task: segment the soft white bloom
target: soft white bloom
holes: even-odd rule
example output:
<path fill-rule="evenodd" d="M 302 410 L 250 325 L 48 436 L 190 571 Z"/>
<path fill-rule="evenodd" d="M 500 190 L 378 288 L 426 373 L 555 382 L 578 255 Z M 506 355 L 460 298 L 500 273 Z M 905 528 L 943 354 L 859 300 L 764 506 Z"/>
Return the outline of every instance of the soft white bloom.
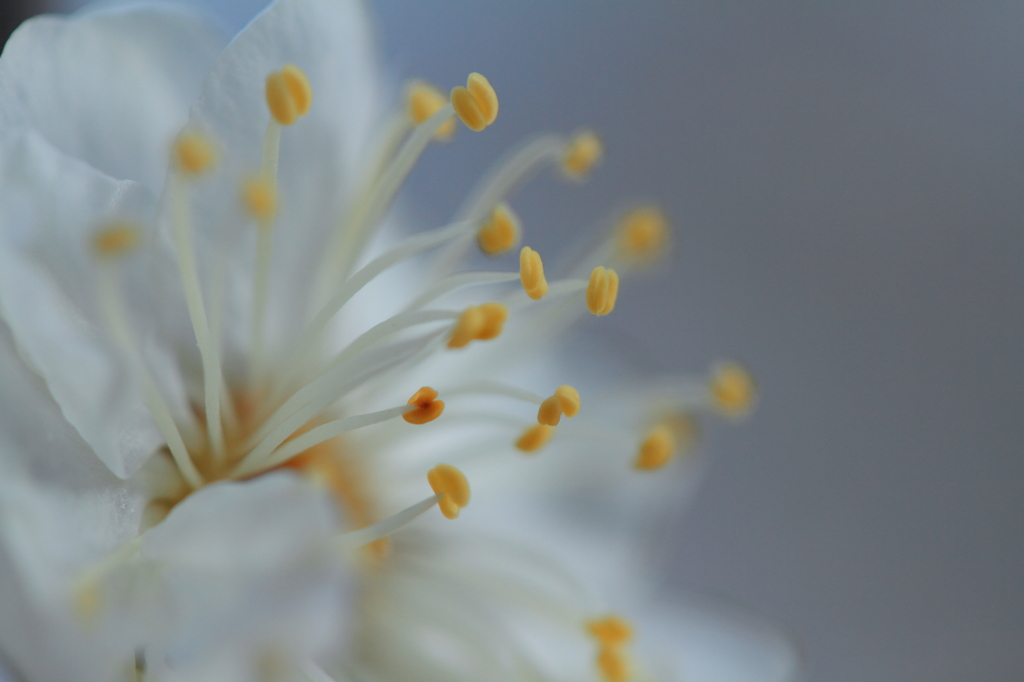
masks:
<path fill-rule="evenodd" d="M 467 253 L 477 246 L 495 257 L 519 245 L 521 227 L 505 201 L 531 175 L 553 165 L 571 179 L 583 178 L 600 157 L 600 140 L 590 132 L 532 139 L 487 175 L 452 224 L 412 236 L 386 224 L 390 204 L 423 148 L 461 122 L 477 131 L 498 115 L 498 96 L 478 73 L 446 98 L 424 83 L 412 84 L 394 114 L 383 112 L 363 10 L 347 0 L 280 0 L 227 45 L 199 17 L 169 7 L 147 6 L 31 20 L 13 35 L 0 62 L 0 438 L 0 647 L 28 680 L 479 679 L 625 679 L 681 674 L 718 679 L 782 679 L 792 671 L 791 652 L 769 631 L 722 615 L 637 614 L 647 579 L 641 524 L 686 482 L 674 455 L 686 450 L 701 410 L 741 417 L 755 399 L 748 375 L 735 364 L 720 364 L 706 379 L 621 383 L 564 376 L 555 345 L 577 317 L 612 313 L 620 279 L 668 249 L 665 218 L 650 206 L 628 213 L 549 284 L 539 255 L 525 247 L 509 272 L 467 272 Z M 668 668 L 640 651 L 667 637 Z M 640 625 L 637 642 L 614 611 L 624 611 Z M 588 522 L 566 511 L 584 508 Z"/>

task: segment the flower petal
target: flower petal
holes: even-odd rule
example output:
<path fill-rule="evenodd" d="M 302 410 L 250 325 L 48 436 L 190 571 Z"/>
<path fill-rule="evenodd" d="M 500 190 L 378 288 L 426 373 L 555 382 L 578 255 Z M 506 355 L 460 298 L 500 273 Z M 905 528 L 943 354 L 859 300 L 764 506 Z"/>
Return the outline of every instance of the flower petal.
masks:
<path fill-rule="evenodd" d="M 203 179 L 196 187 L 193 210 L 198 242 L 217 243 L 216 231 L 239 223 L 240 209 L 239 193 L 244 176 L 260 171 L 265 129 L 270 118 L 264 93 L 266 75 L 292 63 L 307 74 L 314 93 L 310 113 L 282 130 L 278 179 L 278 209 L 275 228 L 267 320 L 268 348 L 280 344 L 282 334 L 293 334 L 307 313 L 312 283 L 326 244 L 341 218 L 350 192 L 360 178 L 359 171 L 375 120 L 377 97 L 372 42 L 362 4 L 348 0 L 282 0 L 257 17 L 226 49 L 204 85 L 200 99 L 192 111 L 191 123 L 204 129 L 223 148 L 223 165 L 213 177 Z M 226 258 L 241 261 L 239 270 L 252 274 L 252 252 L 235 244 Z M 229 300 L 227 304 L 243 307 L 236 317 L 248 318 L 247 300 Z M 204 258 L 217 259 L 221 254 L 209 251 Z"/>
<path fill-rule="evenodd" d="M 166 173 L 169 147 L 174 134 L 187 118 L 188 107 L 198 94 L 201 82 L 225 43 L 224 39 L 198 15 L 167 6 L 99 11 L 71 17 L 39 16 L 24 23 L 9 39 L 0 58 L 0 127 L 27 126 L 36 129 L 59 149 L 116 178 L 136 180 L 158 193 Z"/>
<path fill-rule="evenodd" d="M 136 380 L 124 355 L 110 337 L 99 310 L 96 282 L 97 265 L 91 258 L 91 233 L 101 220 L 122 214 L 145 215 L 151 211 L 151 198 L 141 185 L 127 181 L 116 182 L 82 163 L 60 154 L 35 133 L 2 140 L 0 149 L 0 313 L 8 323 L 22 357 L 41 375 L 64 415 L 112 472 L 123 478 L 130 477 L 165 440 L 142 401 Z"/>

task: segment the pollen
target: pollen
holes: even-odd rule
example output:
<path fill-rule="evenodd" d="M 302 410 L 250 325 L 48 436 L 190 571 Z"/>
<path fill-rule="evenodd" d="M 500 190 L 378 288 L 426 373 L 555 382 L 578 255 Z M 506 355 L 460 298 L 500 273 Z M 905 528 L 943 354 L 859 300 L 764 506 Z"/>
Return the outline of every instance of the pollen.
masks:
<path fill-rule="evenodd" d="M 538 411 L 538 423 L 552 427 L 557 426 L 562 415 L 571 418 L 578 414 L 580 407 L 580 395 L 576 389 L 568 385 L 563 385 L 558 388 L 553 395 L 542 402 Z"/>
<path fill-rule="evenodd" d="M 586 302 L 588 310 L 592 313 L 599 316 L 607 315 L 614 310 L 619 286 L 619 277 L 615 270 L 598 266 L 592 271 L 586 291 Z"/>
<path fill-rule="evenodd" d="M 413 124 L 418 125 L 424 122 L 446 105 L 447 101 L 441 91 L 431 84 L 421 80 L 414 80 L 406 86 L 406 102 L 408 115 Z M 451 118 L 440 127 L 435 136 L 439 140 L 449 140 L 456 130 L 455 119 Z"/>
<path fill-rule="evenodd" d="M 751 410 L 756 400 L 757 391 L 755 381 L 749 372 L 741 364 L 734 362 L 726 362 L 718 365 L 712 370 L 708 385 L 713 405 L 717 411 L 727 416 L 734 417 L 742 416 Z"/>
<path fill-rule="evenodd" d="M 504 201 L 493 210 L 490 217 L 483 225 L 476 236 L 481 251 L 488 256 L 495 256 L 515 247 L 519 242 L 521 230 L 518 217 Z"/>
<path fill-rule="evenodd" d="M 487 79 L 479 73 L 471 73 L 468 78 L 466 87 L 458 86 L 451 91 L 450 99 L 455 112 L 468 128 L 476 132 L 482 131 L 496 120 L 498 112 L 498 102 L 497 95 Z"/>
<path fill-rule="evenodd" d="M 603 676 L 607 682 L 626 682 L 630 676 L 628 660 L 624 652 L 617 647 L 603 646 L 600 651 L 597 658 L 597 665 Z"/>
<path fill-rule="evenodd" d="M 470 488 L 467 480 L 463 473 L 455 467 L 447 464 L 439 464 L 428 472 L 427 476 L 428 482 L 435 494 L 442 496 L 438 503 L 438 505 L 443 515 L 450 520 L 458 517 L 460 509 L 468 505 L 470 498 Z"/>
<path fill-rule="evenodd" d="M 141 233 L 139 227 L 133 224 L 122 222 L 114 222 L 97 231 L 93 238 L 93 248 L 98 255 L 105 257 L 118 257 L 126 254 L 137 248 L 141 240 Z"/>
<path fill-rule="evenodd" d="M 404 414 L 403 419 L 410 424 L 419 425 L 425 424 L 438 418 L 444 410 L 444 401 L 437 400 L 438 392 L 431 387 L 421 387 L 408 401 L 407 405 L 416 405 L 417 409 Z"/>
<path fill-rule="evenodd" d="M 520 278 L 526 294 L 533 300 L 540 300 L 548 291 L 548 284 L 544 274 L 543 263 L 539 253 L 529 247 L 523 247 L 520 254 Z"/>
<path fill-rule="evenodd" d="M 634 465 L 639 470 L 654 470 L 662 467 L 671 461 L 677 449 L 677 444 L 675 434 L 669 426 L 663 425 L 654 428 L 648 433 L 640 445 Z"/>
<path fill-rule="evenodd" d="M 544 424 L 537 424 L 525 430 L 518 440 L 515 443 L 515 447 L 525 453 L 532 453 L 543 447 L 551 438 L 554 434 L 556 429 L 552 426 Z"/>
<path fill-rule="evenodd" d="M 647 261 L 656 258 L 664 252 L 669 236 L 668 222 L 663 212 L 654 206 L 637 207 L 625 214 L 620 221 L 617 232 L 617 243 L 620 251 L 633 261 Z"/>
<path fill-rule="evenodd" d="M 268 108 L 273 118 L 281 125 L 288 126 L 296 122 L 298 118 L 308 113 L 312 103 L 312 88 L 304 72 L 296 66 L 290 64 L 283 67 L 281 71 L 272 73 L 267 76 L 265 86 L 265 96 Z"/>
<path fill-rule="evenodd" d="M 259 177 L 245 182 L 242 187 L 242 202 L 247 212 L 260 222 L 268 222 L 274 218 L 277 206 L 277 195 L 275 185 L 265 178 Z"/>
<path fill-rule="evenodd" d="M 603 144 L 598 136 L 592 131 L 586 130 L 577 134 L 567 143 L 561 165 L 563 173 L 571 179 L 581 180 L 585 178 L 599 161 L 603 155 Z"/>
<path fill-rule="evenodd" d="M 591 620 L 587 624 L 587 630 L 598 642 L 605 646 L 615 646 L 623 644 L 631 640 L 633 636 L 633 629 L 629 622 L 619 616 L 610 615 L 603 618 Z"/>
<path fill-rule="evenodd" d="M 216 161 L 216 153 L 213 143 L 203 133 L 193 130 L 188 130 L 181 132 L 175 141 L 173 149 L 173 158 L 178 169 L 187 175 L 197 176 L 211 169 Z"/>

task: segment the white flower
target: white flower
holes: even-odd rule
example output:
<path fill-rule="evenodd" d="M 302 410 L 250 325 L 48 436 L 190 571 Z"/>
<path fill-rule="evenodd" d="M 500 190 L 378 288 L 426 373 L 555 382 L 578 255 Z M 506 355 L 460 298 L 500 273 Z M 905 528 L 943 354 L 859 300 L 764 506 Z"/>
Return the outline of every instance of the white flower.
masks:
<path fill-rule="evenodd" d="M 523 181 L 548 165 L 580 180 L 600 158 L 601 142 L 590 132 L 530 140 L 485 178 L 452 224 L 409 237 L 387 224 L 390 204 L 425 146 L 454 132 L 455 120 L 482 131 L 498 117 L 498 95 L 478 73 L 446 98 L 425 83 L 413 83 L 396 113 L 384 116 L 361 8 L 342 0 L 280 0 L 226 46 L 200 19 L 178 10 L 152 6 L 30 21 L 15 33 L 0 59 L 0 392 L 0 646 L 27 679 L 302 679 L 406 679 L 511 678 L 624 680 L 654 673 L 633 651 L 631 628 L 609 608 L 630 608 L 628 581 L 644 582 L 634 543 L 608 530 L 610 514 L 632 530 L 680 480 L 664 467 L 694 434 L 693 413 L 705 410 L 737 417 L 753 405 L 753 385 L 739 365 L 719 365 L 707 380 L 646 382 L 577 392 L 555 357 L 555 342 L 578 316 L 613 312 L 620 277 L 664 254 L 668 235 L 663 215 L 649 206 L 629 213 L 549 285 L 540 255 L 525 246 L 511 272 L 466 272 L 464 264 L 473 245 L 496 257 L 518 245 L 522 229 L 506 201 Z M 499 537 L 538 517 L 564 561 L 582 554 L 582 580 L 517 541 Z M 559 500 L 582 496 L 597 520 L 591 528 L 557 520 Z M 470 501 L 467 474 L 477 496 L 458 526 L 427 518 L 403 528 L 436 505 L 450 520 Z M 608 582 L 619 596 L 612 605 L 598 595 Z M 748 641 L 737 635 L 719 639 L 736 648 Z M 768 673 L 785 674 L 784 656 Z"/>

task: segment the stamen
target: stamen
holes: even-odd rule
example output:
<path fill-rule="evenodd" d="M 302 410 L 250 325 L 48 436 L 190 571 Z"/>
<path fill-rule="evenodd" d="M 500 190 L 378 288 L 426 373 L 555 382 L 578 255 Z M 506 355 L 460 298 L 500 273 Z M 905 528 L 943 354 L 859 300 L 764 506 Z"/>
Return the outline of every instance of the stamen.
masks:
<path fill-rule="evenodd" d="M 414 80 L 406 86 L 406 98 L 408 115 L 414 125 L 418 125 L 427 120 L 446 105 L 447 101 L 441 91 L 431 84 L 421 80 Z M 454 118 L 450 118 L 439 127 L 435 135 L 437 140 L 449 140 L 455 132 L 456 127 Z"/>
<path fill-rule="evenodd" d="M 600 160 L 603 154 L 603 145 L 600 139 L 593 131 L 586 130 L 579 133 L 570 140 L 565 148 L 561 166 L 563 173 L 567 178 L 575 180 L 583 180 Z"/>
<path fill-rule="evenodd" d="M 625 214 L 620 221 L 616 237 L 619 250 L 631 261 L 640 262 L 652 260 L 664 253 L 669 235 L 668 222 L 664 213 L 658 208 L 651 206 L 637 207 Z"/>
<path fill-rule="evenodd" d="M 138 247 L 141 240 L 141 231 L 135 224 L 124 222 L 112 222 L 97 232 L 93 238 L 93 246 L 98 256 L 106 258 L 118 258 L 126 255 Z"/>
<path fill-rule="evenodd" d="M 755 381 L 749 372 L 741 364 L 734 362 L 726 362 L 715 366 L 712 370 L 708 385 L 712 400 L 713 407 L 721 413 L 730 417 L 739 417 L 744 415 L 752 409 L 756 400 L 757 391 Z"/>
<path fill-rule="evenodd" d="M 543 425 L 557 426 L 563 413 L 567 418 L 573 418 L 580 410 L 580 397 L 578 391 L 569 385 L 563 385 L 558 388 L 553 395 L 542 402 L 538 411 L 538 422 Z"/>
<path fill-rule="evenodd" d="M 449 348 L 460 348 L 464 347 L 474 340 L 490 340 L 500 335 L 508 315 L 508 308 L 500 303 L 492 302 L 479 306 L 467 308 L 460 316 L 453 330 L 452 335 L 448 343 Z"/>
<path fill-rule="evenodd" d="M 277 205 L 277 194 L 275 185 L 264 177 L 255 177 L 244 182 L 242 189 L 242 199 L 245 210 L 255 219 L 260 222 L 269 222 L 275 217 Z"/>
<path fill-rule="evenodd" d="M 610 615 L 603 618 L 591 620 L 587 624 L 587 630 L 598 642 L 606 646 L 616 646 L 624 644 L 631 640 L 633 636 L 632 626 L 624 619 L 615 615 Z"/>
<path fill-rule="evenodd" d="M 519 242 L 521 230 L 518 217 L 506 203 L 502 202 L 493 210 L 489 220 L 482 226 L 477 235 L 477 241 L 482 251 L 489 256 L 496 256 L 516 246 Z"/>
<path fill-rule="evenodd" d="M 277 205 L 276 179 L 263 175 L 245 181 L 241 192 L 245 210 L 257 220 L 256 268 L 255 266 L 253 304 L 250 333 L 250 382 L 255 384 L 262 370 L 263 337 L 272 253 L 273 223 Z"/>
<path fill-rule="evenodd" d="M 444 409 L 444 401 L 437 400 L 438 392 L 431 387 L 421 387 L 409 400 L 407 404 L 416 408 L 401 415 L 409 424 L 420 425 L 431 422 L 439 417 Z"/>
<path fill-rule="evenodd" d="M 646 470 L 652 470 L 660 468 L 670 462 L 676 451 L 677 446 L 675 434 L 671 428 L 665 425 L 661 425 L 651 430 L 640 445 L 634 465 L 637 469 Z"/>
<path fill-rule="evenodd" d="M 614 308 L 616 302 L 619 284 L 619 278 L 615 270 L 598 266 L 592 271 L 586 291 L 586 302 L 588 310 L 595 315 L 601 316 L 609 314 Z"/>
<path fill-rule="evenodd" d="M 125 314 L 125 308 L 117 282 L 117 273 L 110 258 L 100 262 L 98 282 L 100 308 L 112 336 L 128 358 L 140 380 L 142 397 L 144 403 L 156 422 L 183 477 L 193 489 L 201 487 L 203 479 L 190 458 L 188 450 L 168 406 L 148 369 L 143 361 L 141 353 Z"/>
<path fill-rule="evenodd" d="M 460 509 L 468 505 L 470 497 L 470 488 L 467 480 L 460 470 L 450 465 L 439 464 L 428 472 L 427 479 L 432 489 L 440 498 L 438 505 L 443 515 L 450 520 L 458 517 Z"/>
<path fill-rule="evenodd" d="M 474 72 L 469 75 L 466 87 L 457 86 L 451 92 L 450 99 L 454 111 L 468 128 L 476 132 L 482 131 L 494 122 L 498 113 L 498 100 L 494 90 L 486 78 L 480 74 Z"/>
<path fill-rule="evenodd" d="M 342 534 L 334 540 L 336 548 L 344 552 L 350 551 L 378 541 L 396 532 L 429 510 L 444 497 L 440 494 L 435 494 L 380 522 L 364 528 Z"/>
<path fill-rule="evenodd" d="M 526 453 L 532 453 L 538 450 L 546 444 L 554 434 L 556 429 L 552 426 L 544 424 L 537 424 L 527 429 L 515 443 L 515 447 Z"/>
<path fill-rule="evenodd" d="M 625 682 L 629 679 L 630 675 L 629 663 L 625 653 L 616 647 L 604 646 L 599 652 L 597 659 L 597 665 L 607 682 Z"/>
<path fill-rule="evenodd" d="M 543 264 L 539 253 L 527 246 L 522 249 L 520 255 L 520 276 L 523 287 L 527 295 L 534 300 L 540 300 L 548 291 L 548 284 L 544 275 Z"/>
<path fill-rule="evenodd" d="M 293 65 L 287 65 L 279 72 L 273 72 L 267 76 L 265 86 L 265 97 L 268 108 L 275 121 L 284 127 L 294 124 L 299 117 L 303 116 L 308 112 L 312 102 L 312 90 L 308 80 L 303 72 Z"/>
<path fill-rule="evenodd" d="M 413 311 L 449 292 L 461 287 L 472 285 L 504 283 L 519 280 L 521 275 L 517 272 L 510 273 L 492 272 L 466 272 L 446 277 L 434 284 L 405 308 L 405 312 Z"/>
<path fill-rule="evenodd" d="M 183 175 L 192 176 L 198 176 L 211 169 L 216 161 L 216 151 L 211 141 L 202 133 L 196 130 L 185 130 L 179 134 L 174 143 L 172 157 L 175 166 Z"/>

